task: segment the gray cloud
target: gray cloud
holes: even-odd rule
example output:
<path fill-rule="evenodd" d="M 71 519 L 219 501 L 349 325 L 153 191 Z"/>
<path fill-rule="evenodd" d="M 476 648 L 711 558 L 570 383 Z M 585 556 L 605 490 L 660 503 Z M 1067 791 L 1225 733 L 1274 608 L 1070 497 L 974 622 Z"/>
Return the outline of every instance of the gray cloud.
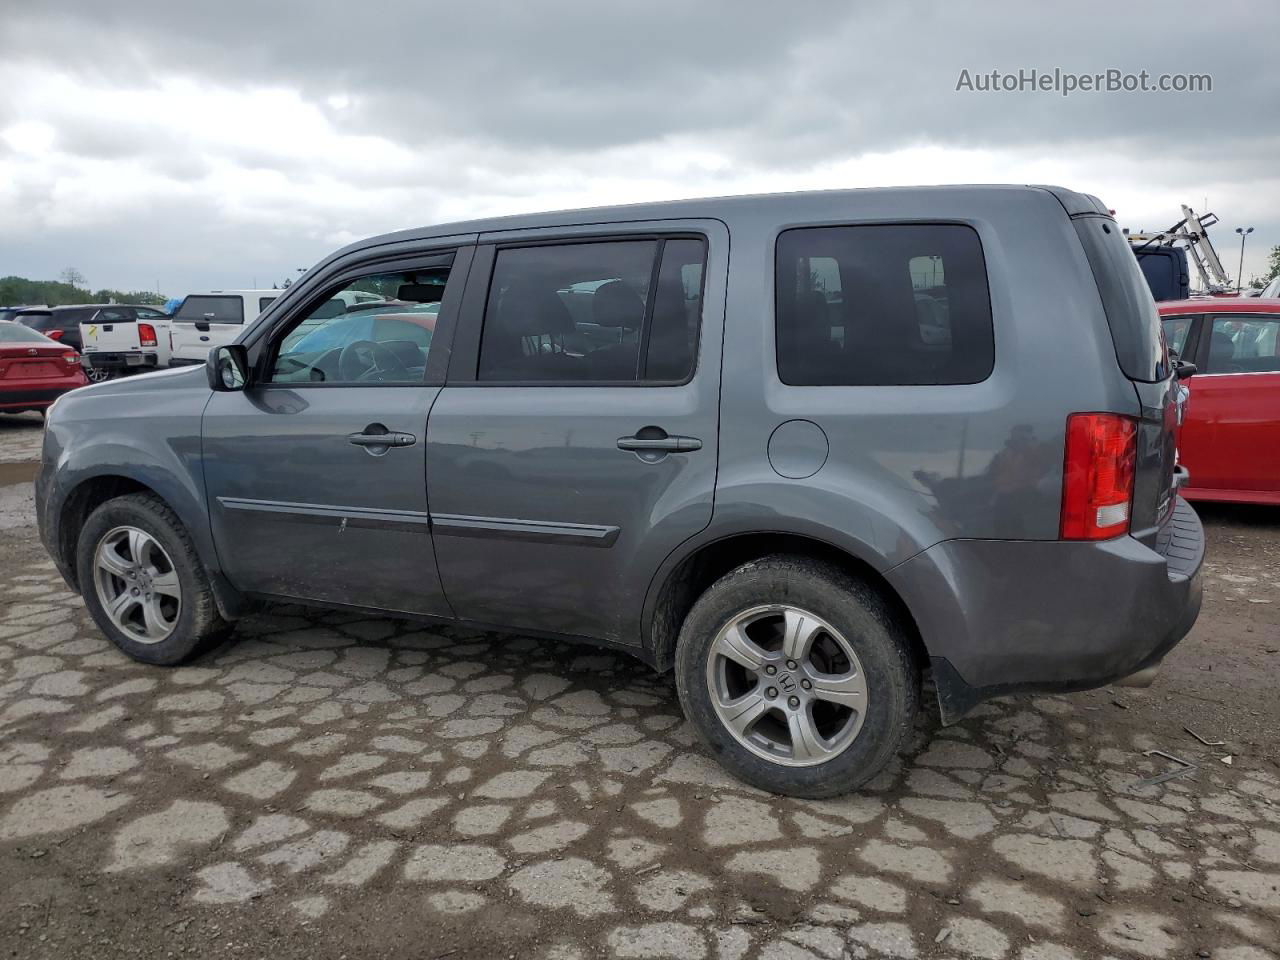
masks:
<path fill-rule="evenodd" d="M 351 4 L 238 0 L 196 5 L 148 0 L 74 0 L 52 5 L 8 1 L 5 44 L 24 75 L 67 74 L 82 91 L 161 90 L 178 79 L 199 90 L 291 90 L 343 135 L 373 137 L 365 153 L 246 139 L 232 125 L 193 139 L 158 100 L 152 114 L 94 119 L 77 111 L 73 98 L 32 118 L 19 102 L 0 102 L 0 129 L 19 120 L 40 119 L 55 128 L 57 150 L 69 168 L 115 160 L 177 185 L 140 217 L 167 225 L 169 242 L 132 250 L 167 265 L 187 283 L 202 266 L 181 256 L 189 247 L 224 256 L 277 256 L 281 264 L 323 252 L 328 237 L 429 221 L 467 198 L 510 199 L 514 210 L 532 195 L 573 195 L 568 184 L 587 175 L 671 183 L 672 195 L 688 194 L 687 185 L 716 190 L 915 146 L 997 151 L 1021 160 L 1070 157 L 1099 180 L 1169 189 L 1167 221 L 1176 219 L 1176 200 L 1252 186 L 1268 212 L 1280 205 L 1275 161 L 1280 134 L 1273 121 L 1280 83 L 1274 52 L 1280 9 L 1235 0 L 1219 4 L 1208 27 L 1202 5 L 1073 4 L 1068 8 L 1019 3 L 700 2 L 593 3 L 579 2 L 424 4 L 419 0 Z M 1084 74 L 1107 70 L 1210 73 L 1211 94 L 986 94 L 955 91 L 959 73 L 1058 68 Z M 40 220 L 55 177 L 21 184 L 36 219 L 20 250 L 0 236 L 5 259 L 41 262 L 87 237 L 105 238 L 113 223 L 64 228 Z M 247 243 L 244 210 L 228 209 L 226 171 L 284 180 L 279 196 L 256 192 Z M 363 192 L 368 202 L 335 201 L 334 183 Z M 1280 241 L 1280 225 L 1263 219 L 1258 236 L 1265 243 Z M 108 261 L 88 242 L 80 262 Z M 699 168 L 698 152 L 714 153 L 718 163 Z M 310 204 L 296 187 L 314 185 Z M 931 180 L 955 179 L 945 166 Z"/>

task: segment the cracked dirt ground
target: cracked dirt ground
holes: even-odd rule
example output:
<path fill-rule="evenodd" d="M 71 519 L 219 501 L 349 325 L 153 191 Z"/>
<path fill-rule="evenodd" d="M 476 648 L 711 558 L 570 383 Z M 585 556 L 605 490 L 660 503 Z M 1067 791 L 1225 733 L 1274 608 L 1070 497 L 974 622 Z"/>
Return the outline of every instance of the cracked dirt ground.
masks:
<path fill-rule="evenodd" d="M 819 803 L 771 797 L 733 782 L 700 752 L 682 719 L 671 681 L 626 658 L 583 647 L 282 606 L 241 625 L 235 641 L 180 670 L 135 665 L 106 644 L 58 577 L 22 516 L 31 466 L 4 467 L 0 576 L 0 956 L 64 958 L 130 956 L 557 958 L 967 958 L 1274 958 L 1280 938 L 1280 755 L 1276 688 L 1280 660 L 1280 512 L 1205 510 L 1211 550 L 1203 618 L 1152 689 L 999 700 L 949 729 L 923 714 L 908 753 L 861 795 Z M 0 416 L 0 460 L 23 461 L 39 420 Z M 1201 764 L 1195 775 L 1144 788 L 1134 782 L 1175 767 L 1152 748 Z M 1183 726 L 1225 746 L 1203 746 Z"/>

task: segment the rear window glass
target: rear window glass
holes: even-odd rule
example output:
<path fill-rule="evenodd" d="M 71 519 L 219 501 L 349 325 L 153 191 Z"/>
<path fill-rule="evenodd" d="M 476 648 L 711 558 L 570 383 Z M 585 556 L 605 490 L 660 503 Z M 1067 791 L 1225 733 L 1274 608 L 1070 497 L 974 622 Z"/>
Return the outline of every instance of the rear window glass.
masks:
<path fill-rule="evenodd" d="M 979 383 L 990 375 L 994 361 L 994 338 L 985 263 L 977 233 L 967 226 L 949 224 L 894 224 L 793 229 L 779 235 L 776 254 L 776 317 L 778 373 L 783 382 L 793 385 L 917 385 Z"/>
<path fill-rule="evenodd" d="M 180 322 L 193 322 L 202 321 L 216 323 L 243 324 L 242 298 L 238 296 L 218 296 L 194 295 L 187 297 L 174 315 L 174 320 Z"/>
<path fill-rule="evenodd" d="M 1161 325 L 1152 294 L 1129 244 L 1113 221 L 1102 217 L 1081 217 L 1073 221 L 1093 273 L 1110 329 L 1119 365 L 1129 380 L 1153 382 L 1165 379 L 1169 372 Z"/>
<path fill-rule="evenodd" d="M 54 325 L 53 314 L 46 312 L 39 313 L 21 313 L 14 316 L 13 320 L 26 327 L 37 330 L 45 330 Z"/>
<path fill-rule="evenodd" d="M 0 342 L 41 343 L 49 342 L 43 335 L 24 326 L 10 322 L 0 321 Z"/>

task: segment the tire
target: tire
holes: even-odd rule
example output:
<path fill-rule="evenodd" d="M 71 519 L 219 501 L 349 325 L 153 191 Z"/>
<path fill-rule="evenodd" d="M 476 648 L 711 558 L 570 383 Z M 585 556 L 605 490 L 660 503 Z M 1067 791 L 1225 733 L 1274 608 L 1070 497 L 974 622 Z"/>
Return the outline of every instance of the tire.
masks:
<path fill-rule="evenodd" d="M 132 494 L 109 500 L 95 509 L 82 527 L 76 546 L 76 564 L 81 593 L 89 612 L 103 633 L 134 660 L 157 665 L 175 665 L 190 659 L 225 637 L 231 625 L 219 615 L 209 578 L 181 521 L 165 502 L 152 494 Z M 113 598 L 121 602 L 124 612 L 118 624 L 105 605 Z"/>
<path fill-rule="evenodd" d="M 878 592 L 833 565 L 803 557 L 771 556 L 742 565 L 715 582 L 695 603 L 681 626 L 675 664 L 678 695 L 687 716 L 709 750 L 733 775 L 751 785 L 778 794 L 813 799 L 837 796 L 857 789 L 881 771 L 901 747 L 912 728 L 920 697 L 920 677 L 905 633 Z M 799 641 L 789 649 L 810 651 L 799 659 L 789 661 L 782 643 L 789 630 L 794 637 L 809 636 L 807 648 Z M 748 724 L 739 735 L 730 729 L 730 716 Z M 757 663 L 754 671 L 746 669 L 745 662 Z"/>

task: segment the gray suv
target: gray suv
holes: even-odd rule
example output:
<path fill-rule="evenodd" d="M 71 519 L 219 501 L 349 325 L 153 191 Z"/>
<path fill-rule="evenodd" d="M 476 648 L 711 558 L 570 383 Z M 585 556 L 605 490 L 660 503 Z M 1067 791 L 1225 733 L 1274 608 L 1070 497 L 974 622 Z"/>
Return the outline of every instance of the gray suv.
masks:
<path fill-rule="evenodd" d="M 690 201 L 494 219 L 390 234 L 347 247 L 319 264 L 205 366 L 86 387 L 61 399 L 49 413 L 37 497 L 43 543 L 105 634 L 132 657 L 153 664 L 178 664 L 226 635 L 233 620 L 272 598 L 599 643 L 676 673 L 683 709 L 712 752 L 738 777 L 770 791 L 817 798 L 855 789 L 887 764 L 911 727 L 926 673 L 935 685 L 943 723 L 955 722 L 984 699 L 1013 692 L 1073 690 L 1149 676 L 1198 616 L 1203 535 L 1197 516 L 1177 494 L 1178 366 L 1170 360 L 1149 291 L 1117 223 L 1096 198 L 1052 187 L 984 186 L 844 191 Z"/>

